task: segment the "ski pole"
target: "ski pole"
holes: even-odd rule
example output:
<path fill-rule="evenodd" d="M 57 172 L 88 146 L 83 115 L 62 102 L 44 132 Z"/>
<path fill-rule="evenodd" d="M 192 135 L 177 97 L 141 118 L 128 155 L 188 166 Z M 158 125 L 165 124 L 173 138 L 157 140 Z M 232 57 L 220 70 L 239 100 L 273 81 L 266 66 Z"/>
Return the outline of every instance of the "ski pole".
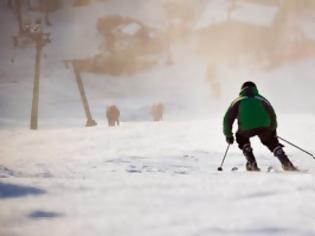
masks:
<path fill-rule="evenodd" d="M 217 169 L 218 171 L 222 171 L 224 169 L 222 167 L 224 163 L 226 157 L 230 146 L 230 145 L 229 143 L 226 149 L 225 153 L 220 165 Z"/>
<path fill-rule="evenodd" d="M 315 159 L 315 158 L 314 154 L 311 153 L 307 151 L 292 143 L 287 140 L 286 140 L 283 138 L 279 136 L 277 136 L 278 138 L 294 147 L 305 153 L 309 155 Z"/>

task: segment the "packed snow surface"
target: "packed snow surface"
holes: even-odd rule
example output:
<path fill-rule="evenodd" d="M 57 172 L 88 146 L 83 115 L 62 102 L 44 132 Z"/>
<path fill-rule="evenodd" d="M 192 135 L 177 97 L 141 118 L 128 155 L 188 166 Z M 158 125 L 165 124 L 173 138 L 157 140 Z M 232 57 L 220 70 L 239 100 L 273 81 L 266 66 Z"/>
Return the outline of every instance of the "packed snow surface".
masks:
<path fill-rule="evenodd" d="M 282 172 L 279 164 L 272 154 L 254 138 L 253 145 L 259 164 L 263 171 L 259 173 L 249 173 L 244 171 L 244 158 L 235 144 L 231 147 L 221 173 L 217 171 L 226 147 L 221 130 L 221 116 L 202 120 L 151 122 L 124 122 L 117 128 L 108 128 L 104 123 L 92 128 L 79 128 L 42 129 L 35 131 L 24 129 L 3 129 L 0 133 L 2 144 L 0 148 L 1 161 L 0 170 L 0 235 L 21 235 L 25 236 L 48 235 L 158 235 L 200 236 L 209 235 L 315 235 L 315 164 L 312 158 L 287 145 L 286 150 L 293 162 L 302 169 L 308 169 L 307 173 L 292 173 Z M 279 134 L 302 146 L 312 150 L 314 137 L 314 115 L 285 115 L 280 118 L 281 126 Z M 266 173 L 268 166 L 272 166 L 279 171 Z M 231 171 L 232 167 L 239 167 L 238 172 Z"/>
<path fill-rule="evenodd" d="M 247 80 L 256 82 L 261 92 L 270 100 L 277 112 L 279 126 L 278 135 L 314 153 L 315 128 L 313 83 L 315 60 L 292 63 L 271 71 L 263 71 L 245 66 L 233 69 L 229 66 L 217 65 L 218 78 L 222 87 L 222 96 L 220 100 L 214 97 L 205 78 L 207 62 L 189 54 L 189 47 L 176 45 L 171 48 L 176 63 L 170 67 L 158 66 L 151 71 L 128 77 L 97 76 L 84 73 L 83 78 L 93 117 L 99 124 L 94 127 L 84 128 L 85 121 L 82 107 L 72 71 L 65 68 L 61 60 L 91 56 L 98 52 L 102 39 L 95 27 L 99 17 L 114 15 L 134 17 L 151 26 L 162 27 L 167 26 L 162 5 L 155 1 L 129 1 L 117 0 L 94 4 L 89 7 L 57 11 L 52 16 L 53 25 L 49 28 L 53 42 L 45 47 L 41 73 L 39 115 L 39 129 L 35 131 L 28 128 L 29 122 L 33 83 L 34 48 L 17 49 L 13 48 L 10 36 L 16 34 L 14 15 L 3 8 L 0 9 L 0 20 L 1 34 L 9 37 L 0 37 L 0 140 L 0 236 L 68 236 L 76 235 L 93 236 L 98 235 L 121 236 L 215 236 L 238 235 L 315 236 L 315 162 L 310 156 L 286 144 L 285 149 L 290 158 L 303 172 L 293 173 L 283 172 L 277 159 L 254 137 L 252 145 L 262 172 L 252 173 L 244 171 L 245 159 L 235 143 L 230 149 L 221 173 L 217 171 L 227 147 L 222 132 L 222 120 L 225 109 L 238 94 L 241 83 Z M 244 22 L 266 25 L 273 21 L 275 10 L 243 3 L 231 14 L 232 19 L 239 18 Z M 210 1 L 195 25 L 199 29 L 227 19 L 227 1 Z M 105 119 L 105 109 L 108 104 L 116 104 L 121 109 L 122 121 L 120 127 L 108 128 Z M 161 122 L 152 122 L 149 111 L 152 104 L 159 101 L 166 105 L 165 119 Z M 122 29 L 127 33 L 132 34 L 138 31 L 136 24 L 132 24 Z M 310 34 L 314 35 L 313 24 L 304 24 Z M 270 166 L 274 167 L 272 172 L 266 171 Z M 236 166 L 239 171 L 230 171 Z"/>

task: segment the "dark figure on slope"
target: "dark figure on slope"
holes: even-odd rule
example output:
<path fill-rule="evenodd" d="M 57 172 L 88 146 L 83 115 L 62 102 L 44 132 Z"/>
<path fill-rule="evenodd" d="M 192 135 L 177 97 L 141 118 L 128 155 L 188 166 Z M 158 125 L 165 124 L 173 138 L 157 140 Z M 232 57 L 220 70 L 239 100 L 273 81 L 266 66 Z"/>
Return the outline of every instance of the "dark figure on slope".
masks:
<path fill-rule="evenodd" d="M 250 142 L 250 138 L 257 135 L 263 144 L 268 147 L 271 152 L 278 158 L 281 163 L 284 170 L 293 171 L 297 170 L 297 169 L 288 158 L 283 149 L 283 145 L 279 143 L 276 132 L 277 124 L 276 115 L 272 106 L 268 100 L 259 94 L 255 83 L 248 81 L 242 85 L 240 94 L 238 98 L 234 100 L 228 109 L 224 117 L 224 133 L 227 143 L 233 144 L 234 140 L 232 129 L 235 119 L 238 119 L 238 129 L 236 133 L 236 141 L 239 147 L 243 152 L 247 160 L 246 167 L 247 171 L 259 171 L 255 157 Z"/>
<path fill-rule="evenodd" d="M 162 121 L 163 119 L 163 114 L 165 109 L 163 104 L 161 103 L 156 103 L 158 104 L 154 104 L 151 109 L 151 113 L 153 117 L 153 120 L 156 121 Z"/>
<path fill-rule="evenodd" d="M 112 106 L 107 107 L 106 115 L 108 122 L 108 126 L 115 126 L 116 123 L 118 127 L 120 123 L 119 120 L 120 112 L 118 108 L 114 105 L 110 105 Z"/>

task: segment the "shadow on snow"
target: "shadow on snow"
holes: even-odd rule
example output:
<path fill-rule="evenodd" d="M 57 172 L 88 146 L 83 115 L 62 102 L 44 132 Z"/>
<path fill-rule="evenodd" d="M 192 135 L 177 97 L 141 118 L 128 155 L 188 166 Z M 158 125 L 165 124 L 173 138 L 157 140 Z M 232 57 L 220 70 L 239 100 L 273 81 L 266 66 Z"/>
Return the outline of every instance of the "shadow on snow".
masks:
<path fill-rule="evenodd" d="M 47 218 L 55 218 L 64 216 L 61 214 L 60 213 L 47 211 L 37 210 L 38 211 L 34 211 L 28 215 L 29 217 L 34 219 Z"/>
<path fill-rule="evenodd" d="M 197 233 L 196 235 L 209 235 L 213 234 L 228 235 L 279 235 L 304 235 L 303 232 L 297 232 L 296 230 L 287 228 L 269 227 L 261 227 L 263 228 L 241 229 L 234 229 L 214 228 L 209 228 Z"/>
<path fill-rule="evenodd" d="M 26 186 L 12 184 L 2 183 L 0 181 L 0 199 L 9 198 L 15 198 L 22 197 L 30 195 L 39 195 L 47 193 L 45 192 L 47 191 L 38 188 Z"/>

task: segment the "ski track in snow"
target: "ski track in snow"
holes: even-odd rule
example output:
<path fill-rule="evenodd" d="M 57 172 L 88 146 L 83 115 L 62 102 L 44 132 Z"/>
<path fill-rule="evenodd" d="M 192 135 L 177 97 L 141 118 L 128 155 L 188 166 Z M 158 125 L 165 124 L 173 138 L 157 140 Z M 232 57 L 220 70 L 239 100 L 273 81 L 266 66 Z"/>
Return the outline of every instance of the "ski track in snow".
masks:
<path fill-rule="evenodd" d="M 263 172 L 271 165 L 280 171 L 280 166 L 271 154 L 257 143 L 253 143 L 258 162 L 264 171 L 260 173 L 249 173 L 244 170 L 244 158 L 234 144 L 229 153 L 222 173 L 216 170 L 221 160 L 225 146 L 224 138 L 214 139 L 214 134 L 221 132 L 214 122 L 200 121 L 163 122 L 159 123 L 149 122 L 122 123 L 121 127 L 113 128 L 99 126 L 92 128 L 82 128 L 51 130 L 45 129 L 36 131 L 22 130 L 1 130 L 0 136 L 3 141 L 0 151 L 1 155 L 0 176 L 0 235 L 48 235 L 62 235 L 187 235 L 191 236 L 220 235 L 315 235 L 314 213 L 315 207 L 314 163 L 308 157 L 290 150 L 296 157 L 291 159 L 301 167 L 308 168 L 309 173 Z M 230 171 L 233 166 L 239 167 L 239 171 Z"/>

